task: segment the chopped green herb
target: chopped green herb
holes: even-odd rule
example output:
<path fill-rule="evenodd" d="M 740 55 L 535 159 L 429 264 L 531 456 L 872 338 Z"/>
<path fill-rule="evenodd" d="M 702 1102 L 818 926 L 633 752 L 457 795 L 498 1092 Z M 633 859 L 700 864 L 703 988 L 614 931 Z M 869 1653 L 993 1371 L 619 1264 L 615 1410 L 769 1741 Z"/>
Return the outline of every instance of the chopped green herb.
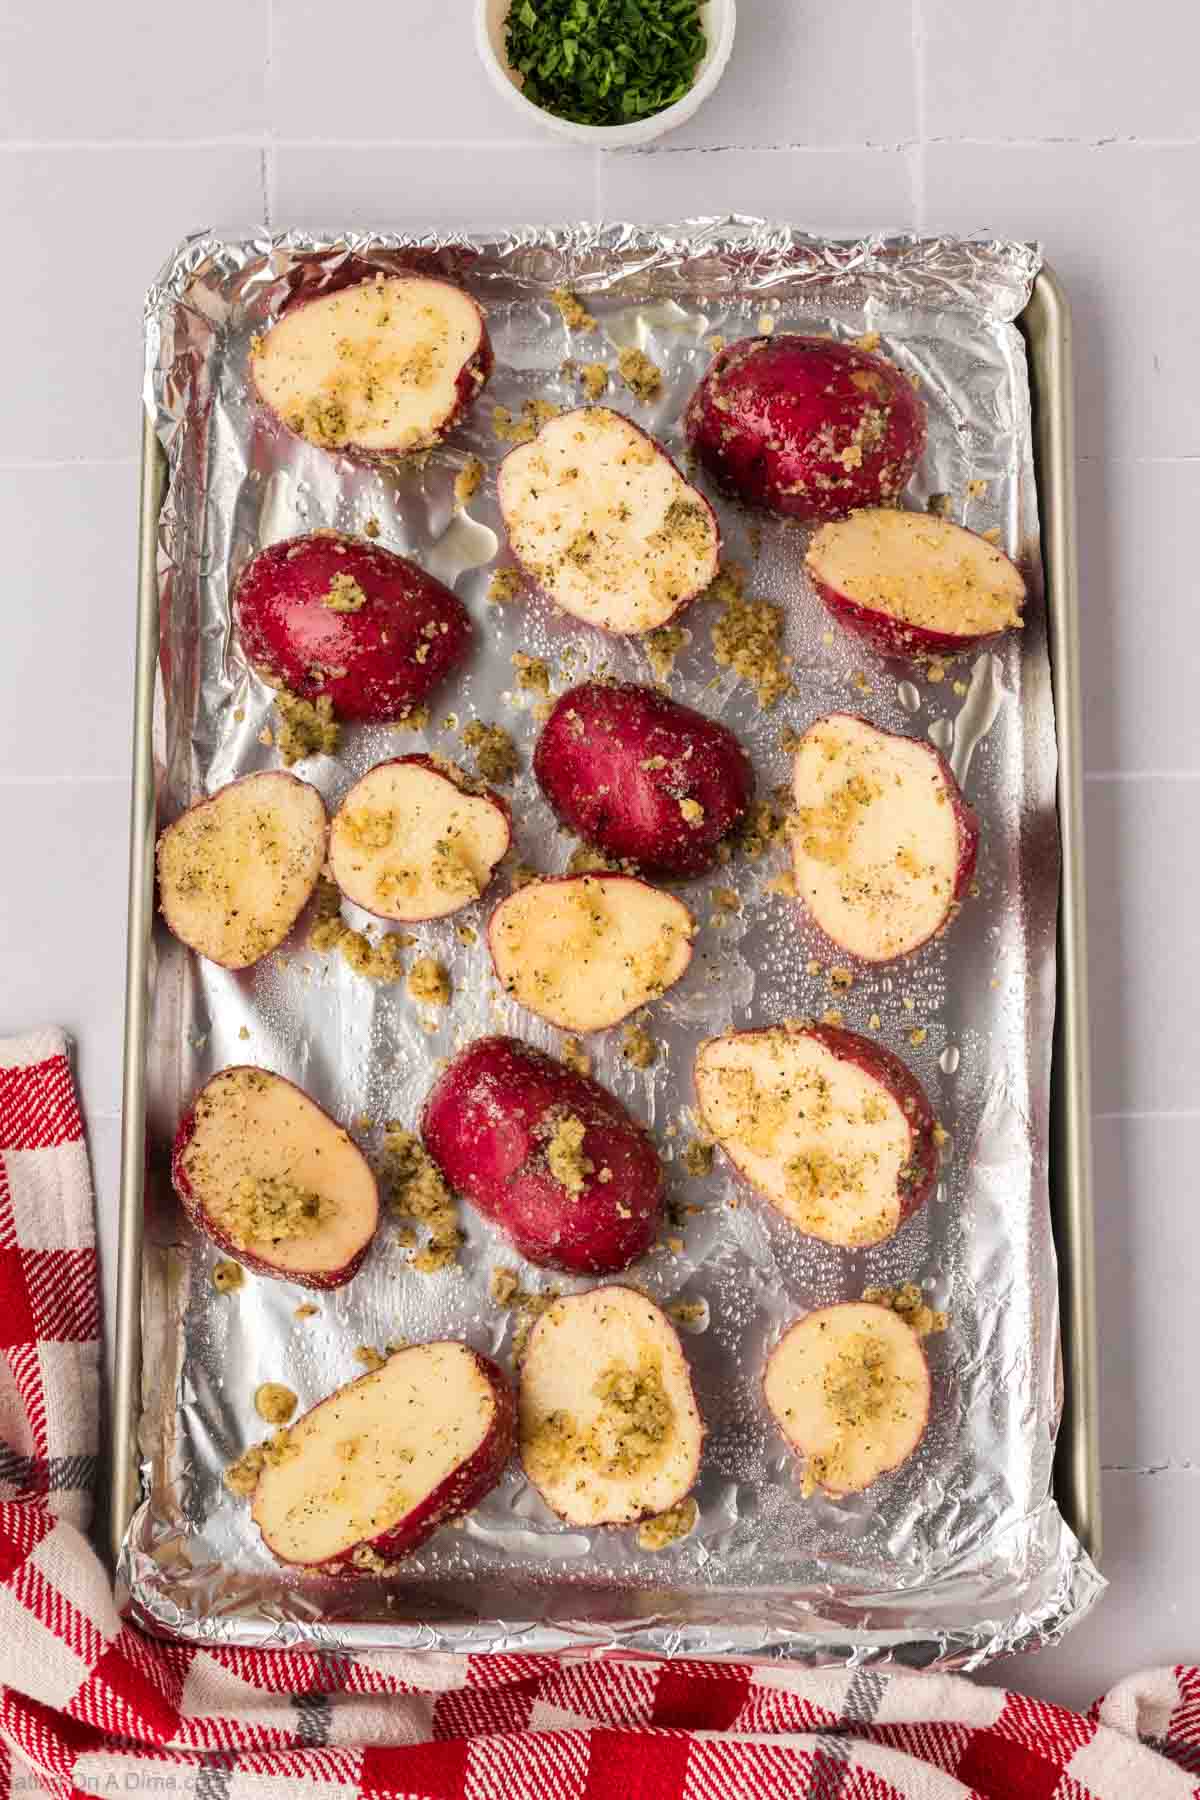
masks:
<path fill-rule="evenodd" d="M 560 118 L 587 125 L 614 126 L 649 117 L 674 104 L 690 90 L 708 46 L 699 15 L 699 0 L 513 0 L 506 23 L 506 48 L 510 66 L 521 75 L 523 95 L 533 103 Z"/>

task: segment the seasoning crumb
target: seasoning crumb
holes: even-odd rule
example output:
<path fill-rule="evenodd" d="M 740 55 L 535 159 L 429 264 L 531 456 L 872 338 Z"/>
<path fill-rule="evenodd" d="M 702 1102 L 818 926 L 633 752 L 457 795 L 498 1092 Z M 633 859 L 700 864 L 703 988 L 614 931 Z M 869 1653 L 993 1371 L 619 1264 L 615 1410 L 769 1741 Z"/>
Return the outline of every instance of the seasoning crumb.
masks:
<path fill-rule="evenodd" d="M 387 1360 L 384 1354 L 374 1346 L 366 1345 L 359 1345 L 354 1352 L 354 1358 L 367 1372 L 374 1372 L 382 1368 Z"/>
<path fill-rule="evenodd" d="M 942 683 L 945 679 L 947 671 L 944 663 L 936 660 L 929 663 L 926 673 L 929 682 L 936 685 Z"/>
<path fill-rule="evenodd" d="M 873 690 L 864 671 L 855 669 L 849 677 L 850 683 L 860 692 L 864 694 L 870 694 Z"/>
<path fill-rule="evenodd" d="M 594 332 L 598 327 L 598 321 L 588 310 L 576 294 L 563 286 L 552 290 L 550 297 L 560 314 L 566 327 L 570 330 L 586 333 Z"/>
<path fill-rule="evenodd" d="M 240 1040 L 245 1041 L 249 1039 L 251 1034 L 247 1026 L 243 1025 L 239 1029 L 238 1035 Z"/>
<path fill-rule="evenodd" d="M 566 873 L 574 875 L 615 870 L 619 866 L 609 860 L 602 852 L 588 845 L 580 844 L 572 853 L 567 864 Z"/>
<path fill-rule="evenodd" d="M 806 964 L 806 974 L 811 977 L 819 975 L 822 971 L 822 965 L 816 958 L 810 958 Z"/>
<path fill-rule="evenodd" d="M 320 604 L 332 612 L 340 614 L 352 614 L 361 611 L 367 602 L 367 595 L 358 582 L 351 576 L 343 572 L 339 572 L 333 576 L 329 590 L 321 599 Z"/>
<path fill-rule="evenodd" d="M 414 1001 L 440 1007 L 448 1006 L 451 996 L 451 986 L 449 974 L 444 965 L 431 955 L 416 960 L 410 969 L 407 981 L 407 992 Z"/>
<path fill-rule="evenodd" d="M 852 343 L 855 348 L 868 353 L 878 350 L 881 342 L 880 334 L 876 331 L 869 331 L 853 339 Z"/>
<path fill-rule="evenodd" d="M 643 1024 L 635 1022 L 626 1025 L 622 1039 L 622 1055 L 631 1066 L 640 1070 L 649 1069 L 658 1060 L 660 1046 Z"/>
<path fill-rule="evenodd" d="M 455 928 L 455 935 L 459 943 L 465 947 L 470 947 L 477 942 L 478 934 L 474 928 L 464 923 L 458 923 Z"/>
<path fill-rule="evenodd" d="M 787 827 L 787 813 L 770 798 L 754 802 L 737 832 L 736 840 L 738 849 L 751 860 L 756 860 L 784 839 Z"/>
<path fill-rule="evenodd" d="M 997 547 L 1002 542 L 1002 533 L 1000 527 L 992 527 L 980 534 L 985 541 Z"/>
<path fill-rule="evenodd" d="M 949 1141 L 949 1134 L 939 1122 L 935 1121 L 932 1130 L 932 1136 L 935 1147 L 941 1150 Z"/>
<path fill-rule="evenodd" d="M 278 1425 L 286 1424 L 295 1410 L 297 1403 L 297 1394 L 285 1385 L 268 1381 L 257 1388 L 254 1395 L 255 1412 L 267 1423 Z"/>
<path fill-rule="evenodd" d="M 705 341 L 705 347 L 713 354 L 719 354 L 726 344 L 726 339 L 724 335 L 719 333 L 713 333 Z"/>
<path fill-rule="evenodd" d="M 491 576 L 487 592 L 488 601 L 497 605 L 507 604 L 517 599 L 523 590 L 523 580 L 520 570 L 514 566 L 507 566 L 495 570 Z"/>
<path fill-rule="evenodd" d="M 803 741 L 804 734 L 789 726 L 784 728 L 779 737 L 779 747 L 786 755 L 793 755 L 798 751 Z"/>
<path fill-rule="evenodd" d="M 333 717 L 332 700 L 328 695 L 321 695 L 314 704 L 281 688 L 275 696 L 275 706 L 279 719 L 275 739 L 285 766 L 290 767 L 297 762 L 315 754 L 334 755 L 338 747 L 340 734 L 339 727 Z M 265 729 L 259 741 L 269 742 L 269 727 Z"/>
<path fill-rule="evenodd" d="M 214 1267 L 211 1273 L 211 1284 L 218 1293 L 232 1293 L 242 1288 L 245 1283 L 245 1272 L 241 1265 L 230 1259 L 222 1259 Z"/>
<path fill-rule="evenodd" d="M 587 1179 L 594 1171 L 594 1166 L 583 1150 L 586 1127 L 583 1120 L 568 1113 L 558 1118 L 547 1144 L 546 1157 L 550 1172 L 571 1197 L 576 1198 L 583 1192 Z"/>
<path fill-rule="evenodd" d="M 719 666 L 730 669 L 754 688 L 762 706 L 767 709 L 790 691 L 789 659 L 780 652 L 784 618 L 782 608 L 745 596 L 745 572 L 736 565 L 723 565 L 706 596 L 716 600 L 721 610 L 712 625 L 711 634 L 714 657 Z"/>
<path fill-rule="evenodd" d="M 599 401 L 607 392 L 610 379 L 608 368 L 602 362 L 589 362 L 581 365 L 578 370 L 578 376 L 586 397 L 591 402 Z"/>
<path fill-rule="evenodd" d="M 979 478 L 968 480 L 966 492 L 969 499 L 984 499 L 987 495 L 989 485 L 987 481 Z"/>
<path fill-rule="evenodd" d="M 618 358 L 618 371 L 624 384 L 639 402 L 648 403 L 657 398 L 662 389 L 662 371 L 641 349 L 630 347 L 621 351 Z"/>
<path fill-rule="evenodd" d="M 514 445 L 530 442 L 548 420 L 557 416 L 559 409 L 548 401 L 534 398 L 523 402 L 520 415 L 514 415 L 508 408 L 498 405 L 493 408 L 492 421 L 493 433 L 499 439 Z"/>
<path fill-rule="evenodd" d="M 314 1302 L 303 1302 L 294 1309 L 294 1317 L 300 1321 L 316 1315 L 319 1311 L 319 1307 Z"/>
<path fill-rule="evenodd" d="M 482 485 L 484 474 L 484 465 L 477 456 L 469 455 L 456 476 L 454 486 L 454 501 L 457 508 L 461 510 L 466 507 Z"/>
<path fill-rule="evenodd" d="M 382 1169 L 390 1216 L 401 1221 L 415 1221 L 429 1229 L 429 1241 L 411 1260 L 410 1266 L 422 1273 L 435 1273 L 453 1264 L 463 1240 L 453 1195 L 417 1135 L 392 1120 L 385 1129 Z M 417 1241 L 410 1227 L 402 1227 L 397 1239 L 410 1245 Z"/>
<path fill-rule="evenodd" d="M 709 1308 L 707 1302 L 702 1300 L 676 1302 L 668 1308 L 669 1315 L 677 1322 L 685 1326 L 701 1325 L 709 1316 Z"/>
<path fill-rule="evenodd" d="M 686 823 L 692 826 L 697 826 L 703 823 L 705 816 L 704 808 L 700 803 L 690 798 L 684 798 L 679 801 L 679 808 L 681 815 Z"/>
<path fill-rule="evenodd" d="M 682 1156 L 682 1163 L 689 1176 L 702 1179 L 712 1172 L 714 1161 L 714 1145 L 699 1139 L 690 1142 Z"/>
<path fill-rule="evenodd" d="M 869 1028 L 874 1031 L 880 1031 L 882 1022 L 880 1016 L 877 1012 L 873 1012 L 870 1016 L 868 1022 Z"/>
<path fill-rule="evenodd" d="M 831 986 L 840 991 L 847 991 L 853 986 L 855 978 L 854 972 L 850 968 L 839 966 L 831 966 L 827 972 L 827 978 Z"/>
<path fill-rule="evenodd" d="M 643 636 L 642 643 L 656 681 L 665 682 L 673 671 L 677 657 L 691 639 L 691 632 L 682 627 L 664 626 Z"/>
<path fill-rule="evenodd" d="M 364 527 L 364 533 L 368 539 L 377 539 L 380 534 L 380 526 L 378 521 L 374 516 L 370 516 L 366 521 Z"/>
<path fill-rule="evenodd" d="M 430 709 L 424 705 L 419 706 L 411 706 L 402 717 L 389 723 L 389 729 L 395 731 L 420 731 L 426 729 L 430 722 Z"/>
<path fill-rule="evenodd" d="M 522 860 L 518 859 L 512 862 L 508 871 L 509 891 L 514 892 L 538 879 L 540 875 L 535 868 Z"/>
<path fill-rule="evenodd" d="M 914 1283 L 907 1283 L 897 1287 L 866 1287 L 862 1294 L 863 1301 L 885 1306 L 894 1311 L 914 1330 L 919 1338 L 945 1331 L 948 1325 L 948 1313 L 929 1308 L 919 1287 Z"/>
<path fill-rule="evenodd" d="M 575 1072 L 586 1076 L 591 1074 L 592 1059 L 579 1038 L 574 1036 L 568 1036 L 562 1046 L 561 1059 L 564 1064 Z"/>
<path fill-rule="evenodd" d="M 520 766 L 515 744 L 509 733 L 497 725 L 474 719 L 464 728 L 463 741 L 474 753 L 475 765 L 480 776 L 486 781 L 501 784 L 510 782 Z"/>
<path fill-rule="evenodd" d="M 929 514 L 942 518 L 950 518 L 953 513 L 953 496 L 947 492 L 939 492 L 930 495 L 925 508 Z"/>
<path fill-rule="evenodd" d="M 766 884 L 766 891 L 770 894 L 788 898 L 795 898 L 797 894 L 796 882 L 794 874 L 788 870 L 770 879 Z"/>
<path fill-rule="evenodd" d="M 773 335 L 776 329 L 777 321 L 774 315 L 764 312 L 759 317 L 757 324 L 758 334 L 764 336 Z"/>
<path fill-rule="evenodd" d="M 511 659 L 512 666 L 516 672 L 516 685 L 520 690 L 549 697 L 551 693 L 551 680 L 549 666 L 544 659 L 532 657 L 522 652 L 514 652 Z"/>
<path fill-rule="evenodd" d="M 821 1014 L 821 1023 L 833 1027 L 842 1026 L 844 1019 L 844 1015 L 840 1008 L 828 1008 Z"/>
<path fill-rule="evenodd" d="M 668 1512 L 643 1521 L 637 1531 L 637 1542 L 640 1549 L 647 1552 L 657 1553 L 684 1539 L 694 1530 L 699 1514 L 698 1505 L 694 1498 L 689 1498 Z"/>
<path fill-rule="evenodd" d="M 925 1042 L 928 1034 L 926 1028 L 920 1027 L 912 1030 L 909 1034 L 909 1041 L 914 1047 L 918 1047 Z"/>

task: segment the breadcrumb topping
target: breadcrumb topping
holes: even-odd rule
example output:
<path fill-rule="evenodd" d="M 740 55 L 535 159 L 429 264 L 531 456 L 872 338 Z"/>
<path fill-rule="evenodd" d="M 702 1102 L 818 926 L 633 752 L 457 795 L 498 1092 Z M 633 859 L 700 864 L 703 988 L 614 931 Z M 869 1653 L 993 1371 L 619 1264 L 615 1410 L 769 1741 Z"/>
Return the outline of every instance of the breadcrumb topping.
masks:
<path fill-rule="evenodd" d="M 335 755 L 339 745 L 340 729 L 333 716 L 332 699 L 324 694 L 312 703 L 283 688 L 275 695 L 275 708 L 278 718 L 274 739 L 286 767 L 315 754 Z"/>
<path fill-rule="evenodd" d="M 268 1382 L 260 1385 L 255 1391 L 254 1400 L 255 1410 L 265 1422 L 278 1425 L 286 1424 L 291 1417 L 297 1404 L 297 1395 L 288 1387 L 280 1383 Z"/>
<path fill-rule="evenodd" d="M 357 613 L 367 604 L 367 595 L 357 581 L 347 573 L 340 572 L 334 575 L 329 590 L 321 599 L 321 604 L 332 612 L 342 614 Z"/>
<path fill-rule="evenodd" d="M 639 402 L 648 403 L 657 398 L 661 391 L 663 382 L 662 371 L 643 350 L 631 347 L 621 351 L 618 358 L 618 371 L 624 384 Z"/>
<path fill-rule="evenodd" d="M 659 1552 L 687 1537 L 694 1530 L 699 1514 L 698 1503 L 690 1497 L 672 1509 L 642 1522 L 637 1531 L 637 1542 L 640 1549 L 649 1552 Z"/>

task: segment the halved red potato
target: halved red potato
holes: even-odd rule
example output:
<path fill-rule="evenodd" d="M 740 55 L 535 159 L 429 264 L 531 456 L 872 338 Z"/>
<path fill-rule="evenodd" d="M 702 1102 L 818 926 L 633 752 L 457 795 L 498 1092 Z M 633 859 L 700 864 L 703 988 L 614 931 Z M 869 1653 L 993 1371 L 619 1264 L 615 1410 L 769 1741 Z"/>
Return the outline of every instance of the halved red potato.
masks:
<path fill-rule="evenodd" d="M 657 1151 L 648 1133 L 603 1086 L 523 1042 L 508 1036 L 478 1039 L 454 1059 L 436 1081 L 427 1100 L 420 1125 L 424 1144 L 448 1184 L 506 1232 L 520 1253 L 533 1262 L 579 1275 L 613 1273 L 624 1269 L 652 1245 L 660 1222 L 664 1182 Z"/>
<path fill-rule="evenodd" d="M 718 352 L 690 401 L 684 421 L 688 442 L 701 464 L 721 487 L 750 505 L 802 520 L 838 519 L 858 507 L 875 506 L 900 496 L 924 450 L 927 432 L 925 406 L 904 374 L 883 358 L 850 344 L 820 337 L 783 333 L 737 341 Z"/>
<path fill-rule="evenodd" d="M 485 384 L 494 360 L 482 310 L 466 292 L 444 280 L 407 273 L 376 276 L 329 293 L 298 297 L 253 347 L 250 370 L 258 395 L 289 430 L 319 447 L 367 457 L 391 457 L 425 450 L 442 441 Z"/>
<path fill-rule="evenodd" d="M 720 534 L 715 515 L 705 497 L 685 480 L 663 448 L 629 419 L 605 407 L 595 405 L 550 418 L 531 441 L 512 450 L 500 464 L 498 498 L 513 554 L 537 585 L 567 613 L 612 633 L 639 634 L 661 627 L 705 589 L 717 574 Z"/>
<path fill-rule="evenodd" d="M 241 573 L 233 599 L 237 628 L 244 654 L 262 679 L 310 701 L 327 695 L 338 719 L 388 723 L 404 719 L 467 656 L 473 635 L 469 616 L 459 598 L 414 563 L 365 540 L 328 530 L 272 544 L 254 556 Z"/>
<path fill-rule="evenodd" d="M 559 1028 L 580 1033 L 605 1030 L 668 990 L 685 972 L 691 960 L 691 943 L 696 927 L 692 914 L 680 901 L 632 876 L 587 874 L 535 880 L 514 891 L 492 912 L 487 939 L 497 977 L 510 997 Z"/>
<path fill-rule="evenodd" d="M 922 1086 L 905 1064 L 879 1044 L 842 1028 L 811 1023 L 764 1027 L 724 1034 L 701 1044 L 694 1065 L 695 1090 L 701 1121 L 741 1175 L 800 1231 L 836 1246 L 860 1248 L 885 1242 L 923 1204 L 935 1184 L 937 1168 L 936 1121 Z"/>
<path fill-rule="evenodd" d="M 702 873 L 716 864 L 720 842 L 744 819 L 754 792 L 754 772 L 748 755 L 729 728 L 647 686 L 588 681 L 564 693 L 555 704 L 535 747 L 533 771 L 557 817 L 571 830 L 614 859 L 631 862 L 648 874 L 685 877 Z"/>
<path fill-rule="evenodd" d="M 824 526 L 815 534 L 806 556 L 806 566 L 826 607 L 843 626 L 867 640 L 883 655 L 913 659 L 957 655 L 1020 625 L 1027 586 L 1017 566 L 993 543 L 949 520 L 931 514 L 873 507 Z"/>
<path fill-rule="evenodd" d="M 885 962 L 912 952 L 943 930 L 954 916 L 974 874 L 980 825 L 943 756 L 929 743 L 879 729 L 856 715 L 837 713 L 818 719 L 803 736 L 795 755 L 793 783 L 796 808 L 791 840 L 796 891 L 826 936 L 854 957 L 870 962 Z"/>
<path fill-rule="evenodd" d="M 510 810 L 501 796 L 472 782 L 462 769 L 424 754 L 415 754 L 376 765 L 351 787 L 332 821 L 329 858 L 333 878 L 346 898 L 379 917 L 400 922 L 429 920 L 452 914 L 480 898 L 511 842 Z"/>
<path fill-rule="evenodd" d="M 521 1370 L 519 1397 L 520 1454 L 526 1474 L 552 1511 L 573 1526 L 624 1525 L 670 1510 L 688 1494 L 698 1475 L 704 1431 L 688 1365 L 677 1332 L 661 1309 L 640 1292 L 618 1285 L 560 1298 L 540 1316 L 529 1337 Z"/>
<path fill-rule="evenodd" d="M 804 1462 L 804 1493 L 820 1488 L 836 1497 L 863 1491 L 882 1475 L 899 1467 L 914 1453 L 925 1432 L 930 1412 L 931 1386 L 927 1359 L 918 1335 L 898 1314 L 883 1305 L 859 1301 L 842 1303 L 815 1310 L 791 1326 L 767 1359 L 764 1375 L 765 1401 L 784 1436 Z"/>
<path fill-rule="evenodd" d="M 172 1183 L 189 1217 L 216 1245 L 259 1274 L 321 1290 L 342 1286 L 353 1277 L 366 1255 L 378 1225 L 379 1203 L 375 1174 L 347 1132 L 297 1086 L 271 1071 L 237 1064 L 220 1071 L 204 1085 L 177 1130 L 172 1159 Z"/>
<path fill-rule="evenodd" d="M 269 1551 L 281 1562 L 331 1573 L 392 1573 L 389 1564 L 413 1551 L 447 1521 L 472 1509 L 498 1482 L 512 1453 L 516 1410 L 511 1390 L 498 1366 L 460 1341 L 439 1341 L 399 1349 L 381 1367 L 345 1385 L 289 1426 L 259 1475 L 252 1499 L 252 1516 Z"/>
<path fill-rule="evenodd" d="M 285 940 L 314 891 L 325 856 L 327 823 L 324 801 L 315 787 L 284 771 L 257 773 L 233 782 L 191 807 L 159 835 L 156 858 L 161 912 L 168 927 L 187 946 L 217 964 L 233 969 L 248 968 Z"/>

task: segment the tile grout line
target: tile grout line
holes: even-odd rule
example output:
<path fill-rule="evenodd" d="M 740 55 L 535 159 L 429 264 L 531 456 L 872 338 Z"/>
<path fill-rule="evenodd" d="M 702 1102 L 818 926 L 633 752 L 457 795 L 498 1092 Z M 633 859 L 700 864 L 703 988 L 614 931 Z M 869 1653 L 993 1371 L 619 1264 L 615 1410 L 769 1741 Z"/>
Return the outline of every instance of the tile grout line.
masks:
<path fill-rule="evenodd" d="M 11 473 L 35 471 L 77 471 L 93 468 L 140 468 L 139 459 L 132 457 L 60 459 L 52 458 L 14 458 L 0 457 L 0 473 Z"/>
<path fill-rule="evenodd" d="M 911 0 L 911 18 L 913 65 L 914 120 L 917 134 L 916 143 L 906 153 L 909 157 L 915 232 L 922 237 L 926 231 L 927 199 L 926 142 L 927 98 L 925 43 L 926 35 L 924 0 Z"/>
<path fill-rule="evenodd" d="M 1025 138 L 919 137 L 888 142 L 806 143 L 725 143 L 712 145 L 652 146 L 608 153 L 620 156 L 695 156 L 745 153 L 839 155 L 861 152 L 887 154 L 934 146 L 1006 149 L 1076 148 L 1098 149 L 1119 148 L 1159 150 L 1200 148 L 1200 138 L 1150 138 L 1103 136 L 1087 138 L 1065 137 Z M 11 152 L 16 154 L 147 150 L 155 152 L 231 148 L 262 149 L 263 132 L 198 138 L 18 139 L 0 140 L 0 155 Z M 286 138 L 267 131 L 272 144 L 289 149 L 402 150 L 482 150 L 491 152 L 546 150 L 544 139 L 506 139 Z"/>
<path fill-rule="evenodd" d="M 269 232 L 274 228 L 276 174 L 273 101 L 273 78 L 275 55 L 275 11 L 274 0 L 265 0 L 264 25 L 264 102 L 266 141 L 260 149 L 260 177 L 264 222 Z"/>
<path fill-rule="evenodd" d="M 1179 781 L 1192 781 L 1200 778 L 1200 769 L 1190 770 L 1147 769 L 1143 770 L 1084 770 L 1084 781 L 1088 783 L 1123 783 L 1150 780 Z"/>
<path fill-rule="evenodd" d="M 1164 1120 L 1169 1121 L 1200 1121 L 1200 1110 L 1192 1109 L 1160 1110 L 1148 1110 L 1129 1109 L 1112 1111 L 1093 1111 L 1091 1117 L 1093 1123 L 1103 1122 Z"/>

